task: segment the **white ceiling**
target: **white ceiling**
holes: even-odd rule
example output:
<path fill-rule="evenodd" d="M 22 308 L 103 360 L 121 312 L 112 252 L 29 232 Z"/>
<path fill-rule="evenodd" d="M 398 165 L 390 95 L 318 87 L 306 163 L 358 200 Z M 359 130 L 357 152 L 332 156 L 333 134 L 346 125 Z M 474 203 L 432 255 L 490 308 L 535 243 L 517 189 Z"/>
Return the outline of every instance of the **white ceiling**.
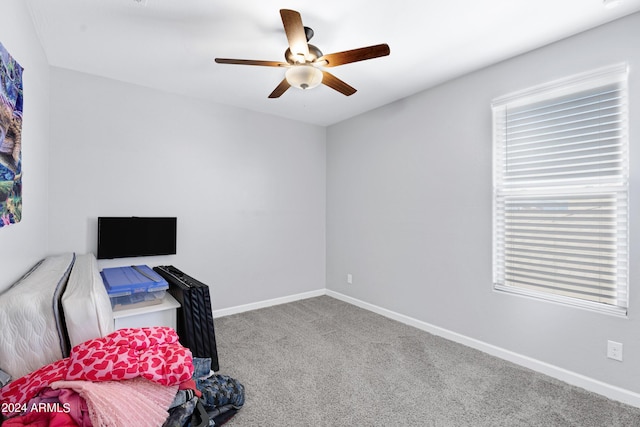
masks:
<path fill-rule="evenodd" d="M 423 90 L 450 79 L 640 10 L 640 0 L 624 0 L 617 8 L 606 9 L 602 0 L 457 0 L 435 1 L 401 0 L 325 0 L 321 1 L 263 0 L 27 0 L 38 35 L 51 65 L 271 114 L 320 125 L 329 125 Z M 214 57 L 283 61 L 287 42 L 279 12 L 282 7 L 301 12 L 304 25 L 313 28 L 315 35 L 311 42 L 327 54 L 382 43 L 390 44 L 390 56 L 334 67 L 330 72 L 359 90 L 348 98 L 324 85 L 305 92 L 292 87 L 279 99 L 266 98 L 284 77 L 283 68 L 216 64 Z"/>

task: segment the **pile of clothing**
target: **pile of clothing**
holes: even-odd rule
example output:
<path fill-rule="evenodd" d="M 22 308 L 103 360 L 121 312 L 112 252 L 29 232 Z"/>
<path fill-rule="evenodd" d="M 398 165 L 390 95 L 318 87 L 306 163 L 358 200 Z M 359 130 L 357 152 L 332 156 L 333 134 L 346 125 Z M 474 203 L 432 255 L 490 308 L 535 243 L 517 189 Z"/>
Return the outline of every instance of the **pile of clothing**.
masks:
<path fill-rule="evenodd" d="M 87 341 L 73 348 L 69 357 L 45 366 L 4 386 L 0 391 L 1 413 L 9 418 L 0 422 L 3 427 L 18 426 L 46 427 L 69 426 L 139 426 L 143 427 L 172 426 L 213 426 L 223 424 L 244 405 L 244 386 L 228 376 L 214 374 L 210 370 L 210 359 L 193 358 L 190 351 L 179 343 L 174 329 L 163 327 L 121 329 L 104 337 Z"/>
<path fill-rule="evenodd" d="M 190 427 L 219 426 L 231 419 L 244 404 L 244 387 L 240 382 L 226 375 L 214 374 L 210 369 L 212 360 L 208 358 L 193 358 L 194 371 L 193 380 L 195 384 L 195 389 L 188 388 L 179 391 L 169 409 L 170 415 L 164 423 L 162 427 Z"/>

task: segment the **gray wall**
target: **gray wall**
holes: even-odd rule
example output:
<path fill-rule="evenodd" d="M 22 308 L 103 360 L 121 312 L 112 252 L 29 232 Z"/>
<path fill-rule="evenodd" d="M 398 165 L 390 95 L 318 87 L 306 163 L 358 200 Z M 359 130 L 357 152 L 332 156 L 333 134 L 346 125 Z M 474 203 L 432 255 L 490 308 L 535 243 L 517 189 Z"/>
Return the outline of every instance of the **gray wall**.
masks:
<path fill-rule="evenodd" d="M 178 220 L 177 255 L 152 258 L 134 258 L 98 262 L 100 267 L 138 263 L 153 265 L 172 264 L 212 287 L 214 309 L 226 308 L 325 288 L 325 185 L 326 133 L 325 128 L 168 94 L 133 85 L 57 68 L 51 68 L 51 130 L 49 190 L 49 247 L 52 252 L 96 252 L 97 216 L 176 216 Z"/>
<path fill-rule="evenodd" d="M 37 37 L 24 0 L 3 0 L 0 4 L 0 14 L 2 21 L 0 28 L 0 42 L 19 63 L 24 68 L 23 85 L 25 91 L 22 142 L 23 180 L 23 216 L 20 223 L 0 228 L 0 291 L 6 288 L 18 278 L 47 253 L 47 224 L 48 220 L 47 195 L 48 184 L 47 180 L 49 143 L 49 67 Z"/>
<path fill-rule="evenodd" d="M 639 109 L 640 101 L 640 13 L 482 70 L 328 128 L 327 137 L 327 285 L 328 289 L 517 354 L 636 392 L 640 392 L 640 321 L 639 265 L 634 261 L 640 248 L 640 216 L 632 214 L 640 208 L 636 194 L 640 189 Z M 492 291 L 492 122 L 490 104 L 495 97 L 555 79 L 622 61 L 630 63 L 631 159 L 631 302 L 627 319 L 499 293 Z M 624 343 L 624 363 L 606 359 L 607 339 Z M 353 285 L 346 284 L 346 274 L 353 274 Z"/>

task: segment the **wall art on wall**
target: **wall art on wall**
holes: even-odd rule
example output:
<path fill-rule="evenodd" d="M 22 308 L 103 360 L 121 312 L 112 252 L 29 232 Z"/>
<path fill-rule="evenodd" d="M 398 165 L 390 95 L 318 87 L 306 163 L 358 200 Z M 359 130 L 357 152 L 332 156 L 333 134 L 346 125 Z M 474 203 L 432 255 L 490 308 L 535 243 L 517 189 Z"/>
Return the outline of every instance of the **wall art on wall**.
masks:
<path fill-rule="evenodd" d="M 0 227 L 19 222 L 22 216 L 22 175 L 21 142 L 23 107 L 23 94 L 22 75 L 23 69 L 0 43 Z"/>

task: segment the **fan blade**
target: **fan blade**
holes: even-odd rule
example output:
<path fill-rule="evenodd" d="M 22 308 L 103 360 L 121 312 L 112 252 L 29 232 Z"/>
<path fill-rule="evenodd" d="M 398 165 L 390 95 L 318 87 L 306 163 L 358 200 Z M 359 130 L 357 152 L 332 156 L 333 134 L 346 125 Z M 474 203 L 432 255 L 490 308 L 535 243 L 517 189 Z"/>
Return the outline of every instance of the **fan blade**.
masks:
<path fill-rule="evenodd" d="M 268 97 L 269 98 L 277 98 L 279 97 L 287 91 L 290 86 L 285 77 L 282 81 L 274 90 Z"/>
<path fill-rule="evenodd" d="M 328 62 L 324 66 L 330 67 L 376 58 L 389 55 L 391 50 L 387 44 L 380 44 L 378 45 L 371 46 L 340 52 L 324 55 L 316 60 L 316 62 L 324 61 Z"/>
<path fill-rule="evenodd" d="M 309 55 L 309 51 L 305 32 L 299 12 L 293 10 L 281 9 L 280 12 L 284 28 L 288 41 L 290 51 L 295 55 L 301 55 L 305 58 L 301 58 L 299 62 L 304 63 Z"/>
<path fill-rule="evenodd" d="M 263 66 L 280 67 L 289 66 L 289 64 L 281 62 L 273 61 L 251 60 L 236 59 L 220 58 L 215 58 L 215 63 L 225 64 L 248 65 Z"/>
<path fill-rule="evenodd" d="M 328 72 L 323 71 L 323 75 L 322 84 L 323 84 L 347 96 L 349 96 L 355 93 L 356 89 L 352 87 L 343 81 Z"/>

